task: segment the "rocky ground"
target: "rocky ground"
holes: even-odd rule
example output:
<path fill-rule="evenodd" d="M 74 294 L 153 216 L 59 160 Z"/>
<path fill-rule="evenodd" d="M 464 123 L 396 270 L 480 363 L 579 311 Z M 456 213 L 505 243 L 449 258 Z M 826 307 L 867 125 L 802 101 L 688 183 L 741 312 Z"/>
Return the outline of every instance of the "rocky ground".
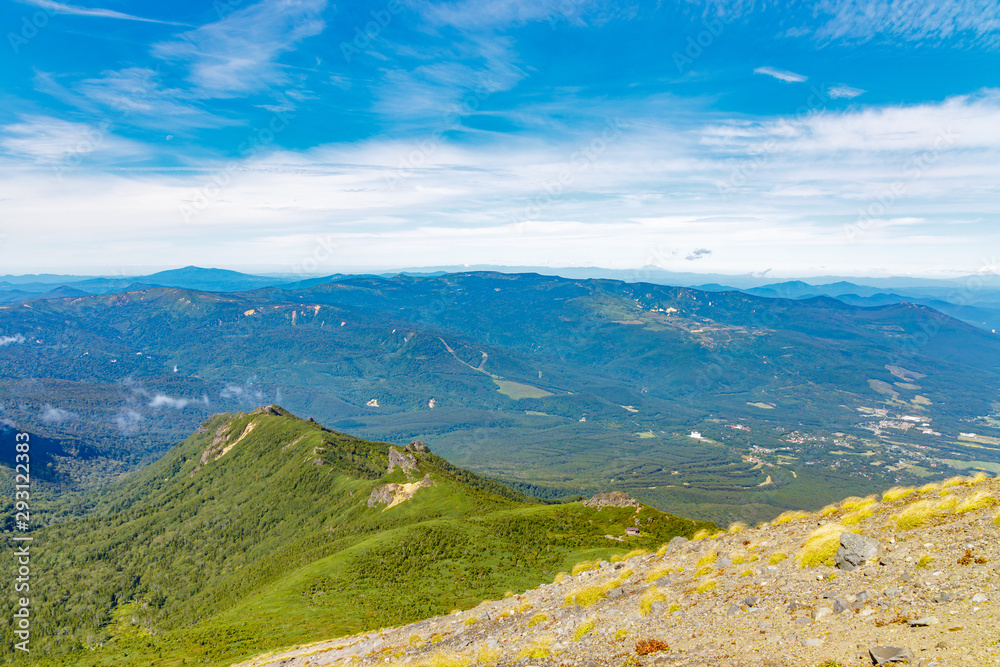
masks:
<path fill-rule="evenodd" d="M 905 660 L 912 665 L 959 667 L 1000 664 L 1000 478 L 979 477 L 912 489 L 891 489 L 881 498 L 849 499 L 814 514 L 789 514 L 755 528 L 735 526 L 723 534 L 690 541 L 677 537 L 654 554 L 641 554 L 613 563 L 580 564 L 575 573 L 518 595 L 412 625 L 327 641 L 255 658 L 241 666 L 399 665 L 453 667 L 468 665 L 749 665 L 867 665 Z"/>

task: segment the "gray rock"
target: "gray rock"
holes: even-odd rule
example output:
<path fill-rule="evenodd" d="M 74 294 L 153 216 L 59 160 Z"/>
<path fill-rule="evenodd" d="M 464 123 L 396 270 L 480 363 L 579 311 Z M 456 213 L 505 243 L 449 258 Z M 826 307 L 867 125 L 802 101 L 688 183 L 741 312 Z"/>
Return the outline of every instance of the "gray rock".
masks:
<path fill-rule="evenodd" d="M 677 548 L 689 542 L 688 539 L 681 536 L 675 536 L 668 542 L 667 547 L 666 553 L 670 553 Z"/>
<path fill-rule="evenodd" d="M 885 646 L 874 646 L 869 648 L 869 653 L 874 663 L 878 665 L 883 665 L 895 662 L 913 662 L 913 653 L 909 648 Z"/>
<path fill-rule="evenodd" d="M 797 626 L 804 626 L 812 624 L 812 619 L 807 617 L 803 617 L 795 620 L 793 624 Z"/>
<path fill-rule="evenodd" d="M 823 644 L 823 640 L 819 638 L 807 638 L 802 641 L 803 646 L 814 648 L 821 646 Z"/>
<path fill-rule="evenodd" d="M 946 603 L 952 601 L 952 596 L 946 592 L 942 592 L 937 594 L 934 598 L 934 602 L 940 604 Z"/>
<path fill-rule="evenodd" d="M 758 603 L 758 598 L 754 596 L 749 596 L 744 599 L 743 603 L 748 607 L 755 607 Z"/>
<path fill-rule="evenodd" d="M 726 615 L 729 616 L 734 616 L 739 613 L 740 609 L 741 608 L 737 605 L 731 605 L 728 609 Z"/>
<path fill-rule="evenodd" d="M 856 594 L 855 599 L 855 604 L 862 606 L 868 602 L 873 597 L 873 593 L 870 590 L 866 589 Z"/>
<path fill-rule="evenodd" d="M 982 593 L 978 593 L 972 597 L 972 603 L 983 603 L 987 602 L 987 596 Z"/>
<path fill-rule="evenodd" d="M 714 565 L 718 568 L 723 568 L 728 567 L 732 565 L 732 560 L 727 557 L 718 557 Z"/>
<path fill-rule="evenodd" d="M 837 551 L 834 559 L 837 567 L 842 570 L 851 571 L 868 563 L 875 562 L 881 554 L 881 546 L 877 539 L 849 532 L 843 532 L 840 537 L 840 546 Z"/>
<path fill-rule="evenodd" d="M 901 594 L 901 589 L 894 587 L 890 587 L 885 589 L 884 594 L 887 597 L 895 597 Z"/>
<path fill-rule="evenodd" d="M 932 616 L 928 616 L 913 620 L 910 620 L 908 624 L 911 627 L 924 627 L 932 625 L 936 625 L 940 623 L 940 622 L 936 617 Z"/>
<path fill-rule="evenodd" d="M 841 598 L 835 598 L 833 604 L 832 609 L 833 615 L 838 615 L 842 613 L 851 609 L 850 603 L 845 600 Z"/>

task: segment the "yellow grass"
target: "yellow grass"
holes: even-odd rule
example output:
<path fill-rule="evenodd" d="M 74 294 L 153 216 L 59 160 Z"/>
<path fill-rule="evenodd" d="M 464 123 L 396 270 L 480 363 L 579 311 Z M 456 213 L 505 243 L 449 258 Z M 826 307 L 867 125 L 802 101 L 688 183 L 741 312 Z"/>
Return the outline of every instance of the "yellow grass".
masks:
<path fill-rule="evenodd" d="M 657 556 L 662 557 L 665 555 L 669 547 L 669 543 L 664 543 L 657 549 L 656 554 Z"/>
<path fill-rule="evenodd" d="M 421 661 L 417 663 L 413 663 L 415 667 L 466 667 L 470 664 L 469 660 L 456 654 L 451 653 L 439 652 L 427 659 Z"/>
<path fill-rule="evenodd" d="M 917 493 L 921 494 L 925 494 L 934 492 L 940 490 L 940 485 L 935 483 L 929 483 L 922 486 L 917 489 Z"/>
<path fill-rule="evenodd" d="M 560 584 L 565 578 L 569 573 L 561 571 L 556 574 L 553 581 L 554 584 Z"/>
<path fill-rule="evenodd" d="M 578 563 L 573 567 L 571 572 L 572 576 L 576 576 L 581 573 L 587 571 L 597 569 L 598 566 L 596 562 L 592 561 L 583 561 Z"/>
<path fill-rule="evenodd" d="M 875 496 L 869 496 L 864 498 L 856 496 L 850 496 L 841 501 L 840 505 L 843 510 L 853 510 L 863 506 L 869 505 L 875 502 Z"/>
<path fill-rule="evenodd" d="M 942 509 L 942 510 L 954 508 L 958 503 L 958 498 L 954 496 L 950 496 L 938 503 L 938 509 Z"/>
<path fill-rule="evenodd" d="M 998 512 L 994 518 L 993 523 L 995 525 L 996 525 L 1000 526 L 1000 511 L 998 511 Z"/>
<path fill-rule="evenodd" d="M 832 565 L 834 556 L 840 544 L 840 536 L 846 529 L 841 525 L 829 524 L 818 528 L 810 533 L 806 540 L 798 557 L 800 568 L 813 567 L 823 564 Z"/>
<path fill-rule="evenodd" d="M 917 568 L 925 568 L 927 567 L 936 560 L 932 557 L 927 555 L 921 557 L 916 565 Z"/>
<path fill-rule="evenodd" d="M 529 603 L 524 603 L 519 606 L 517 610 L 522 613 L 529 610 L 533 608 L 533 605 Z"/>
<path fill-rule="evenodd" d="M 731 524 L 728 529 L 728 533 L 735 533 L 739 532 L 748 528 L 747 524 L 743 522 L 738 521 Z"/>
<path fill-rule="evenodd" d="M 771 523 L 776 526 L 798 519 L 806 518 L 810 515 L 804 512 L 795 510 L 789 510 L 778 515 Z"/>
<path fill-rule="evenodd" d="M 746 560 L 744 556 L 734 556 L 731 560 L 734 565 L 744 564 L 745 560 Z"/>
<path fill-rule="evenodd" d="M 769 560 L 769 564 L 774 565 L 780 563 L 788 557 L 787 554 L 780 552 L 776 552 L 771 556 Z"/>
<path fill-rule="evenodd" d="M 647 555 L 651 552 L 646 549 L 640 549 L 635 549 L 626 554 L 623 558 L 623 560 L 628 560 L 637 557 Z"/>
<path fill-rule="evenodd" d="M 698 541 L 710 538 L 714 534 L 708 529 L 703 529 L 705 528 L 699 530 L 692 536 L 691 541 Z"/>
<path fill-rule="evenodd" d="M 704 566 L 695 571 L 694 576 L 697 577 L 702 577 L 712 573 L 714 569 L 710 566 Z"/>
<path fill-rule="evenodd" d="M 942 487 L 957 486 L 962 485 L 966 482 L 966 478 L 962 476 L 954 476 L 942 482 Z"/>
<path fill-rule="evenodd" d="M 975 474 L 968 482 L 970 486 L 978 484 L 988 480 L 991 477 L 985 473 L 981 471 Z"/>
<path fill-rule="evenodd" d="M 522 649 L 517 656 L 518 659 L 527 658 L 546 658 L 550 656 L 551 652 L 548 646 L 553 642 L 552 638 L 544 637 L 537 640 L 529 646 Z"/>
<path fill-rule="evenodd" d="M 938 511 L 937 507 L 933 501 L 918 501 L 907 506 L 900 513 L 896 515 L 896 525 L 898 530 L 908 530 L 920 527 L 936 516 Z"/>
<path fill-rule="evenodd" d="M 673 569 L 666 565 L 661 565 L 649 571 L 649 572 L 644 580 L 648 583 L 655 581 L 662 577 L 672 573 Z"/>
<path fill-rule="evenodd" d="M 706 592 L 710 590 L 714 590 L 717 586 L 716 581 L 712 580 L 707 580 L 702 583 L 695 589 L 696 593 L 700 594 Z"/>
<path fill-rule="evenodd" d="M 574 602 L 578 605 L 585 608 L 589 607 L 605 597 L 607 593 L 607 589 L 602 585 L 586 587 L 578 592 L 573 598 Z"/>
<path fill-rule="evenodd" d="M 627 637 L 629 633 L 627 629 L 622 628 L 615 632 L 615 640 L 620 641 Z"/>
<path fill-rule="evenodd" d="M 868 518 L 874 515 L 874 511 L 869 506 L 857 510 L 848 514 L 841 518 L 841 523 L 844 525 L 855 525 Z"/>
<path fill-rule="evenodd" d="M 593 620 L 587 620 L 580 624 L 573 633 L 573 640 L 578 641 L 593 630 L 597 623 Z"/>
<path fill-rule="evenodd" d="M 477 656 L 477 660 L 480 664 L 487 665 L 492 665 L 500 660 L 501 656 L 501 652 L 497 649 L 483 648 Z"/>
<path fill-rule="evenodd" d="M 828 516 L 835 513 L 841 509 L 837 503 L 833 503 L 825 506 L 820 510 L 821 515 Z"/>
<path fill-rule="evenodd" d="M 697 567 L 700 567 L 714 563 L 718 557 L 718 552 L 712 551 L 705 555 L 700 558 L 697 562 Z"/>
<path fill-rule="evenodd" d="M 539 623 L 547 621 L 548 619 L 547 615 L 539 613 L 533 616 L 529 622 L 527 627 L 531 627 Z"/>
<path fill-rule="evenodd" d="M 659 589 L 654 585 L 647 590 L 640 600 L 640 614 L 647 617 L 650 613 L 654 603 L 659 602 L 666 601 L 667 597 L 665 593 Z"/>
<path fill-rule="evenodd" d="M 740 577 L 744 577 L 751 576 L 753 574 L 751 570 L 748 569 L 743 571 L 740 575 Z"/>
<path fill-rule="evenodd" d="M 909 487 L 896 486 L 891 488 L 883 493 L 882 500 L 885 502 L 893 502 L 904 498 L 916 492 L 916 489 Z"/>
<path fill-rule="evenodd" d="M 465 626 L 469 626 L 476 623 L 479 620 L 475 617 L 469 617 L 464 623 Z"/>
<path fill-rule="evenodd" d="M 1000 500 L 993 496 L 989 492 L 981 491 L 968 497 L 954 509 L 956 514 L 962 514 L 984 508 L 1000 504 Z"/>

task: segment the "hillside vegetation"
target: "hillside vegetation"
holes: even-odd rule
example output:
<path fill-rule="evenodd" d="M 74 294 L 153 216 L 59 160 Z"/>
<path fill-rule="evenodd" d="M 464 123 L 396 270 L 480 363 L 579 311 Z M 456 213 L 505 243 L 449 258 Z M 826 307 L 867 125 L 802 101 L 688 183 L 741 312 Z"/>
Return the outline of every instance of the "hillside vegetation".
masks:
<path fill-rule="evenodd" d="M 688 540 L 675 538 L 652 553 L 638 552 L 598 563 L 585 563 L 543 585 L 466 610 L 403 627 L 345 637 L 257 657 L 238 667 L 319 667 L 327 665 L 373 665 L 423 667 L 509 667 L 516 665 L 732 667 L 857 667 L 892 663 L 923 667 L 938 665 L 992 665 L 1000 662 L 997 632 L 1000 618 L 1000 479 L 981 475 L 914 487 L 896 487 L 869 497 L 849 497 L 813 513 L 790 513 L 754 528 L 738 525 Z"/>
<path fill-rule="evenodd" d="M 34 533 L 32 560 L 33 648 L 29 663 L 49 665 L 224 665 L 262 650 L 419 620 L 537 585 L 581 559 L 606 558 L 710 526 L 640 506 L 592 508 L 579 503 L 548 505 L 453 466 L 418 442 L 405 447 L 359 439 L 296 417 L 270 405 L 252 412 L 216 415 L 158 461 L 117 483 L 81 494 L 65 495 L 35 511 L 46 524 Z M 5 660 L 13 660 L 11 618 L 0 620 Z M 641 536 L 625 536 L 627 526 L 641 526 Z"/>

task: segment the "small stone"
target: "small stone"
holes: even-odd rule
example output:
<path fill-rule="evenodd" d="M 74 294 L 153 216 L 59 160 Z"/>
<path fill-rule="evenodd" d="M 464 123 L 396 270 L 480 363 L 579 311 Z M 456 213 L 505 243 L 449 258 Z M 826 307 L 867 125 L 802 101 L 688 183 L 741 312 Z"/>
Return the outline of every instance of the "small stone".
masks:
<path fill-rule="evenodd" d="M 723 568 L 728 567 L 732 565 L 732 560 L 727 557 L 718 557 L 714 565 L 718 568 Z"/>
<path fill-rule="evenodd" d="M 987 602 L 987 596 L 982 593 L 978 593 L 972 597 L 972 603 L 983 603 Z"/>
<path fill-rule="evenodd" d="M 827 607 L 821 607 L 814 610 L 812 614 L 812 619 L 818 622 L 824 619 L 833 615 L 833 611 Z"/>
<path fill-rule="evenodd" d="M 946 641 L 939 641 L 935 646 L 935 648 L 940 649 L 946 649 L 950 647 L 950 644 Z"/>
<path fill-rule="evenodd" d="M 743 603 L 748 607 L 755 607 L 758 603 L 758 598 L 754 596 L 749 596 L 744 599 Z"/>
<path fill-rule="evenodd" d="M 739 605 L 731 605 L 728 609 L 726 613 L 727 616 L 734 616 L 739 613 L 740 609 Z"/>
<path fill-rule="evenodd" d="M 823 644 L 823 640 L 819 638 L 808 638 L 801 641 L 804 646 L 813 648 L 821 646 Z"/>
<path fill-rule="evenodd" d="M 812 619 L 805 617 L 801 617 L 803 618 L 796 619 L 793 623 L 798 626 L 804 626 L 812 624 Z"/>
<path fill-rule="evenodd" d="M 894 662 L 913 662 L 913 654 L 910 649 L 902 647 L 880 646 L 874 646 L 869 648 L 869 653 L 874 663 L 878 665 L 882 665 Z"/>
<path fill-rule="evenodd" d="M 834 615 L 838 615 L 850 609 L 850 604 L 845 600 L 841 598 L 836 598 L 833 603 L 832 612 Z"/>
<path fill-rule="evenodd" d="M 887 597 L 894 597 L 900 595 L 902 591 L 896 587 L 890 587 L 885 589 L 884 594 Z"/>
<path fill-rule="evenodd" d="M 929 616 L 909 621 L 909 625 L 912 627 L 924 627 L 932 625 L 936 625 L 941 622 L 934 616 Z"/>
<path fill-rule="evenodd" d="M 866 536 L 848 532 L 843 532 L 840 537 L 840 546 L 837 551 L 834 559 L 837 567 L 842 570 L 851 571 L 870 562 L 874 562 L 881 556 L 881 545 L 876 539 Z"/>
<path fill-rule="evenodd" d="M 934 602 L 940 604 L 946 603 L 952 601 L 952 596 L 946 592 L 942 592 L 937 594 L 934 598 Z"/>

